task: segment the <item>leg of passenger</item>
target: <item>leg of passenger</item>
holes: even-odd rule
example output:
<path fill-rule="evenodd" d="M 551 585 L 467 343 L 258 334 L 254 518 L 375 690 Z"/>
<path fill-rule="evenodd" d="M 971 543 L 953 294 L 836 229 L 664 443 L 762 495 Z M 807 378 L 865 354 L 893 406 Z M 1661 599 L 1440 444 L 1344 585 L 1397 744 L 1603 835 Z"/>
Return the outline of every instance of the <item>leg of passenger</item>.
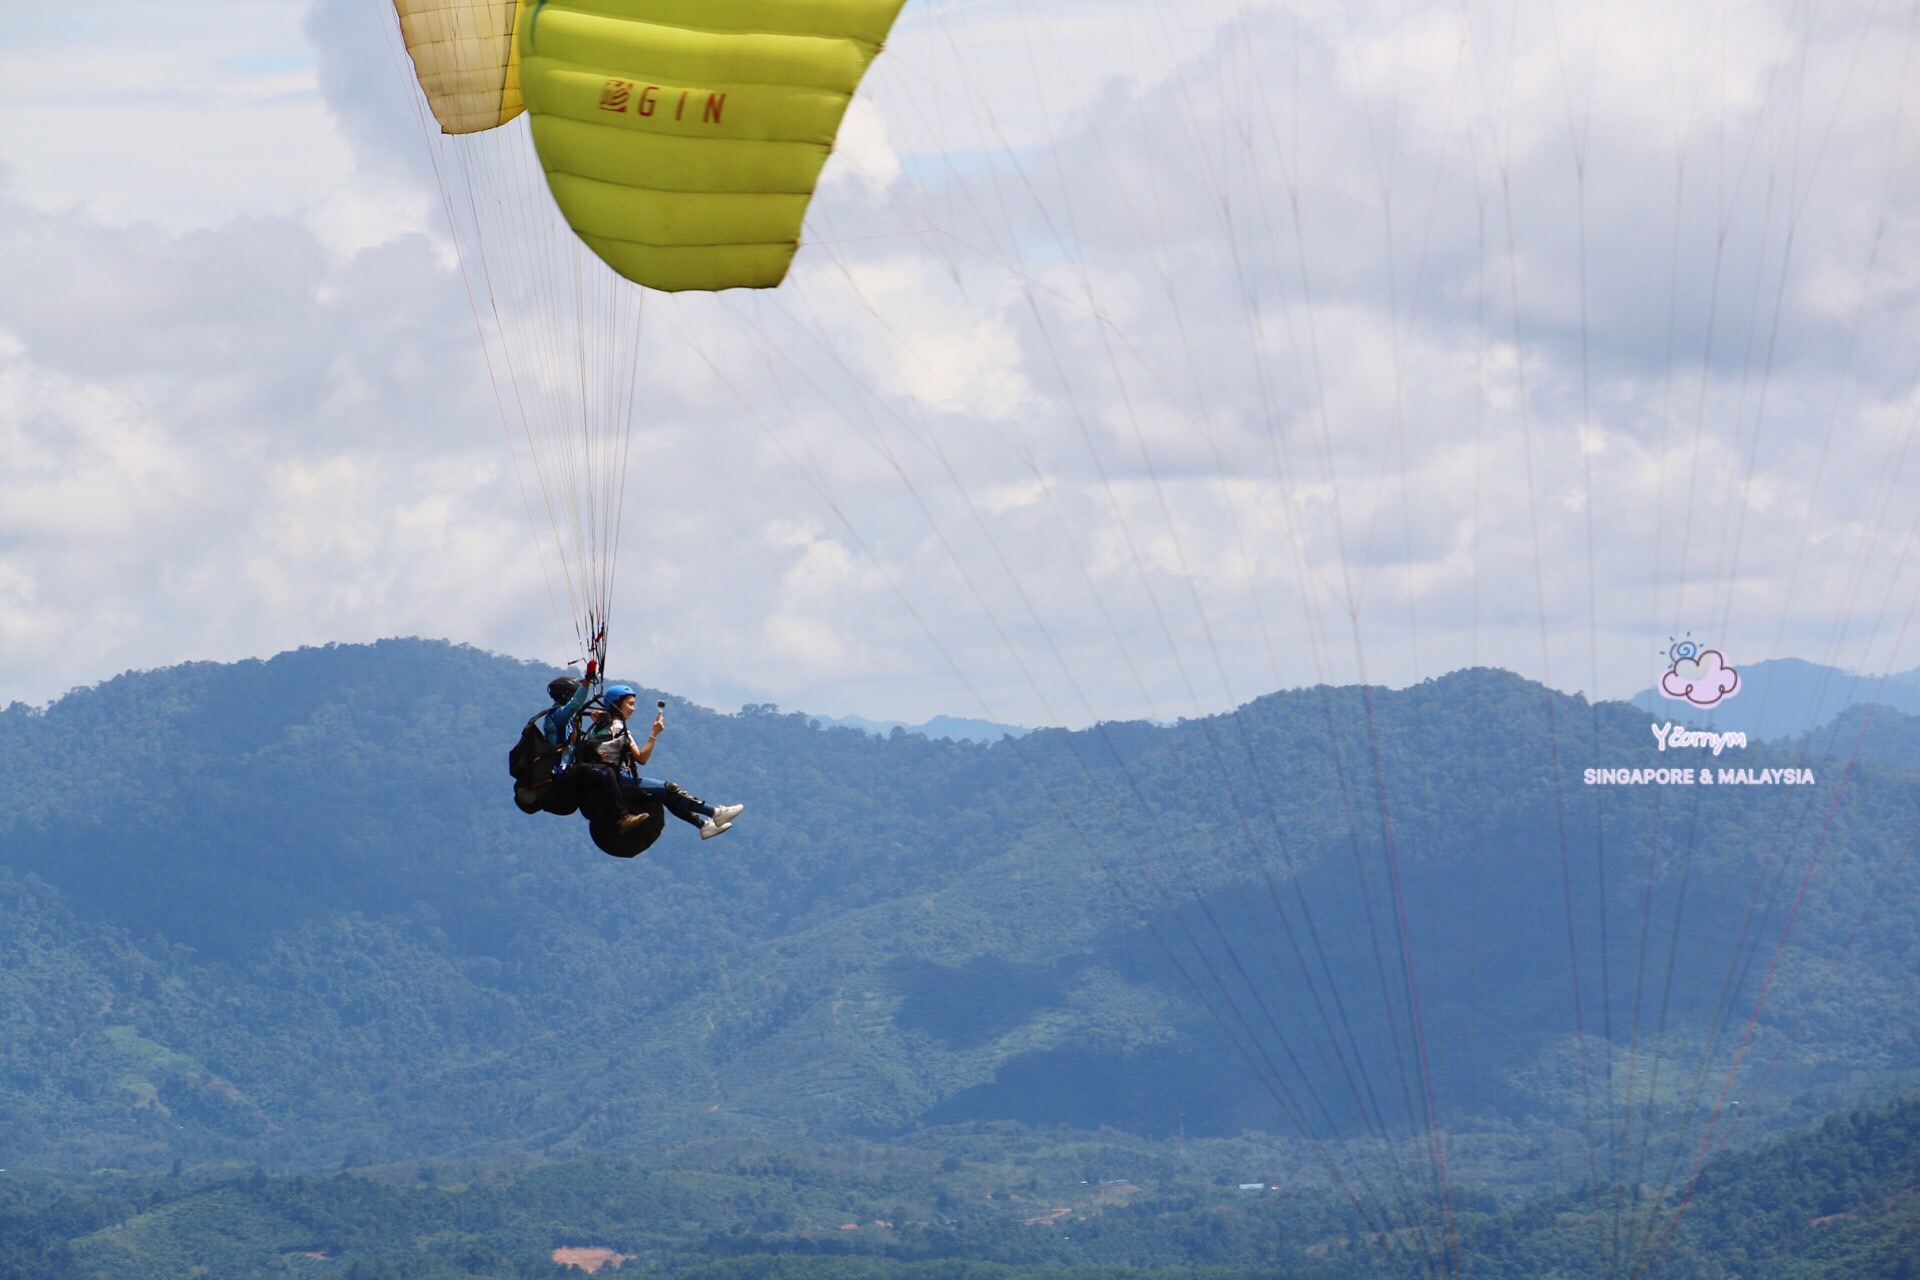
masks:
<path fill-rule="evenodd" d="M 664 802 L 669 810 L 682 820 L 698 827 L 704 826 L 714 813 L 714 807 L 705 803 L 683 790 L 676 784 L 668 782 Z"/>
<path fill-rule="evenodd" d="M 669 813 L 694 826 L 702 827 L 713 812 L 713 807 L 705 804 L 679 787 L 676 783 L 643 777 L 638 784 L 638 791 L 649 799 L 663 803 Z"/>

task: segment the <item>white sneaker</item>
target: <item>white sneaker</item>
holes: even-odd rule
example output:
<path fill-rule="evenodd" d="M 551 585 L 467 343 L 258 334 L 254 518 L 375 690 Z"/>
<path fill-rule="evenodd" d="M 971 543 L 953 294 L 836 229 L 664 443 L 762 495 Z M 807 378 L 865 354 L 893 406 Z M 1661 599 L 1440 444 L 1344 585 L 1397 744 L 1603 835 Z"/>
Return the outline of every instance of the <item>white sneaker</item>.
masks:
<path fill-rule="evenodd" d="M 744 809 L 744 805 L 734 805 L 716 806 L 714 814 L 699 828 L 702 840 L 710 839 L 725 832 Z"/>

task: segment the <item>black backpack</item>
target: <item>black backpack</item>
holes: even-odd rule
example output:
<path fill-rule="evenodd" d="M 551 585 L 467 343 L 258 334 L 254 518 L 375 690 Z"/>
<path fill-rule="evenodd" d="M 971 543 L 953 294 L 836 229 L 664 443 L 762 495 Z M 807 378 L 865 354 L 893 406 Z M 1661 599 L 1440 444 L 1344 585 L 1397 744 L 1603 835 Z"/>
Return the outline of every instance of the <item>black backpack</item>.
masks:
<path fill-rule="evenodd" d="M 540 812 L 570 814 L 577 811 L 577 805 L 553 788 L 555 770 L 563 754 L 563 748 L 549 742 L 540 723 L 548 713 L 541 712 L 527 721 L 518 740 L 508 753 L 508 769 L 515 783 L 514 797 L 517 807 L 529 814 Z"/>

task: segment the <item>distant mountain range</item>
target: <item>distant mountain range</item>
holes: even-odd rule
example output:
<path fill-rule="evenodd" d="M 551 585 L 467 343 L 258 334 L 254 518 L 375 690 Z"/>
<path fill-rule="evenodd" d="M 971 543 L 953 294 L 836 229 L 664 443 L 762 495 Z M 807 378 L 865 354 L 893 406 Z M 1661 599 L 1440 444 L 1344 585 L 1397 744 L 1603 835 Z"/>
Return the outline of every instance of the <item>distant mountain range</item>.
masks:
<path fill-rule="evenodd" d="M 1629 701 L 1659 719 L 1669 719 L 1699 728 L 1723 731 L 1739 730 L 1758 740 L 1777 741 L 1798 738 L 1828 725 L 1849 708 L 1861 704 L 1873 704 L 1909 714 L 1920 714 L 1920 668 L 1885 677 L 1860 675 L 1794 658 L 1760 661 L 1739 668 L 1740 684 L 1737 694 L 1706 710 L 1648 688 Z"/>
<path fill-rule="evenodd" d="M 880 737 L 888 736 L 896 729 L 934 739 L 946 739 L 990 744 L 1004 737 L 1020 738 L 1032 731 L 1027 728 L 984 720 L 940 715 L 918 724 L 910 724 L 898 721 L 875 721 L 856 715 L 836 717 L 812 716 L 813 721 L 823 726 L 849 728 Z"/>
<path fill-rule="evenodd" d="M 504 755 L 551 674 L 544 668 L 442 642 L 391 641 L 125 675 L 38 709 L 0 710 L 0 1167 L 152 1168 L 222 1159 L 327 1168 L 379 1159 L 614 1150 L 737 1135 L 888 1136 L 927 1126 L 1022 1125 L 1158 1136 L 1268 1134 L 1321 1151 L 1300 1164 L 1368 1160 L 1440 1128 L 1510 1171 L 1523 1159 L 1572 1176 L 1594 1143 L 1689 1161 L 1721 1098 L 1757 1133 L 1780 1098 L 1820 1090 L 1836 1104 L 1896 1087 L 1898 1064 L 1920 1060 L 1920 884 L 1913 844 L 1920 827 L 1920 720 L 1877 718 L 1854 767 L 1805 746 L 1660 750 L 1641 710 L 1563 696 L 1499 670 L 1462 671 L 1400 691 L 1323 687 L 1265 696 L 1229 714 L 1164 726 L 1120 722 L 978 742 L 843 732 L 763 707 L 722 715 L 679 701 L 652 769 L 711 799 L 748 805 L 732 833 L 708 843 L 680 823 L 631 863 L 598 854 L 578 819 L 523 815 L 511 806 Z"/>

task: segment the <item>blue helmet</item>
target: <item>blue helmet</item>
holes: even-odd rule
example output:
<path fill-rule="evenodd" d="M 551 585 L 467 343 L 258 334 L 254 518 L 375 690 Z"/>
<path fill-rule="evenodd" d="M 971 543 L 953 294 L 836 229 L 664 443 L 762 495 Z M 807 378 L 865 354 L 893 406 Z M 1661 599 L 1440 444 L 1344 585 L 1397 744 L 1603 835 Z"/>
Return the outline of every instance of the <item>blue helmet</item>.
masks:
<path fill-rule="evenodd" d="M 610 707 L 627 697 L 637 697 L 637 691 L 633 686 L 622 683 L 607 686 L 603 693 L 603 702 Z"/>

